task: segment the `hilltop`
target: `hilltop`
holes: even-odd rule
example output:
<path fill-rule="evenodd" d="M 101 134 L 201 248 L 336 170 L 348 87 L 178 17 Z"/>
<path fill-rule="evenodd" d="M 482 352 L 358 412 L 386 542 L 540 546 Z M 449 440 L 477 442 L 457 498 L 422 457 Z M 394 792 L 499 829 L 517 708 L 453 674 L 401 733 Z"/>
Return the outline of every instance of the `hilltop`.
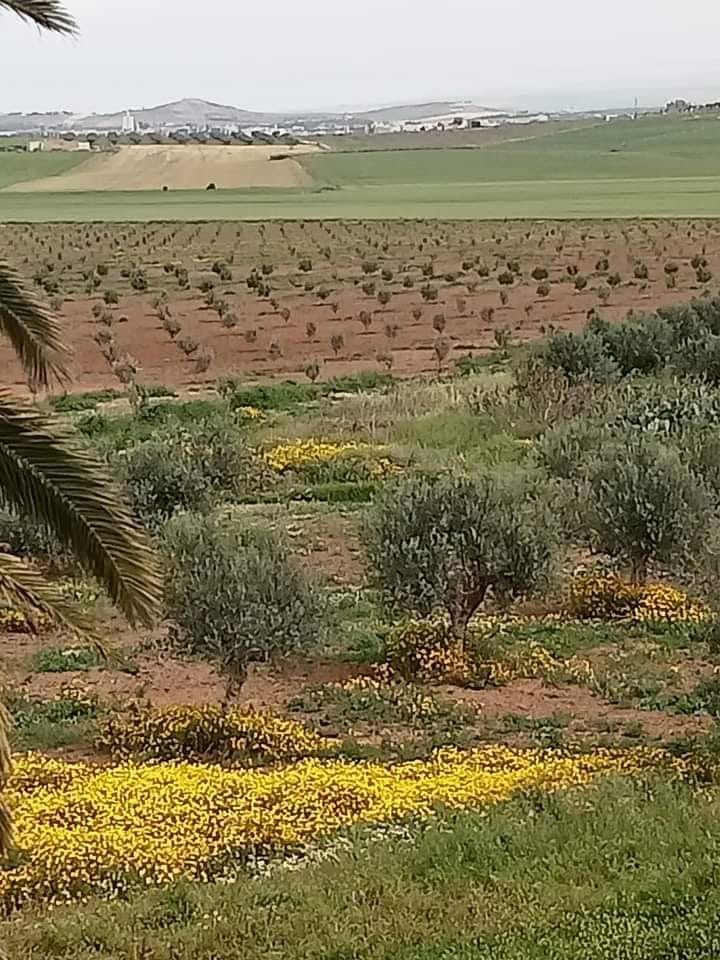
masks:
<path fill-rule="evenodd" d="M 359 126 L 372 122 L 398 123 L 416 120 L 428 116 L 447 114 L 459 110 L 482 112 L 495 112 L 493 108 L 458 102 L 432 102 L 384 107 L 377 109 L 353 112 L 306 111 L 272 112 L 253 111 L 194 98 L 187 98 L 151 107 L 130 110 L 138 124 L 155 128 L 165 126 L 213 127 L 234 124 L 244 127 L 276 125 L 281 126 L 300 122 L 311 123 L 344 123 L 350 120 Z M 30 133 L 46 128 L 86 131 L 101 131 L 118 129 L 122 126 L 123 112 L 90 114 L 62 111 L 63 112 L 12 113 L 0 114 L 0 130 L 9 133 Z"/>

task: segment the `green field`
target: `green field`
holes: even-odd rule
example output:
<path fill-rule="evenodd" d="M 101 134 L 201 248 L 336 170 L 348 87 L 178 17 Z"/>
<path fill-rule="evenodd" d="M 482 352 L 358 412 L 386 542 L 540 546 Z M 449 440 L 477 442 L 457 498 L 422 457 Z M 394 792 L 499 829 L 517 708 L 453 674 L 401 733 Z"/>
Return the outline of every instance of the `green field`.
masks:
<path fill-rule="evenodd" d="M 22 152 L 0 153 L 0 189 L 15 183 L 24 182 L 65 173 L 77 166 L 87 159 L 87 154 L 60 151 L 27 153 Z"/>
<path fill-rule="evenodd" d="M 519 129 L 518 140 L 469 149 L 413 149 L 312 155 L 302 161 L 317 183 L 316 189 L 261 189 L 173 192 L 0 194 L 0 221 L 217 220 L 419 218 L 472 219 L 720 216 L 720 120 L 714 116 L 697 119 L 650 117 L 634 121 L 627 119 L 571 130 L 563 129 L 528 138 Z M 9 155 L 0 155 L 0 186 L 61 172 L 82 161 L 73 155 Z"/>
<path fill-rule="evenodd" d="M 719 119 L 679 120 L 652 117 L 634 122 L 629 119 L 528 139 L 521 138 L 514 142 L 499 143 L 476 149 L 398 151 L 310 155 L 302 162 L 317 180 L 341 186 L 379 186 L 391 184 L 480 184 L 537 180 L 546 182 L 621 179 L 631 180 L 717 176 L 719 170 L 717 155 L 720 145 L 720 123 Z"/>

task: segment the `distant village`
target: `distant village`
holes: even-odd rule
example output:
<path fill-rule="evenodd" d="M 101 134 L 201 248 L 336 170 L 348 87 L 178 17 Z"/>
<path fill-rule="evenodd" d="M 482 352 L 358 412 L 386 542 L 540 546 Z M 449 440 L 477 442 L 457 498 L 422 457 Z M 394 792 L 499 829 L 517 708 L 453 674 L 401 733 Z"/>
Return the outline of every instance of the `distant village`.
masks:
<path fill-rule="evenodd" d="M 581 117 L 609 121 L 625 116 L 637 118 L 637 110 L 624 113 L 587 112 L 571 114 L 567 112 L 548 113 L 513 112 L 478 108 L 472 109 L 459 105 L 449 112 L 401 120 L 368 119 L 368 115 L 324 115 L 286 118 L 284 122 L 248 127 L 219 120 L 196 125 L 185 123 L 163 123 L 155 125 L 139 120 L 130 110 L 118 116 L 117 129 L 107 129 L 107 118 L 103 118 L 102 130 L 86 131 L 90 117 L 72 118 L 69 114 L 56 125 L 41 125 L 28 135 L 31 139 L 18 143 L 0 144 L 0 150 L 22 150 L 111 151 L 122 146 L 141 145 L 203 144 L 235 145 L 295 146 L 304 140 L 362 134 L 367 135 L 394 133 L 421 133 L 490 128 L 506 125 L 527 125 Z M 667 113 L 690 112 L 704 109 L 680 99 L 667 104 L 663 111 Z M 17 135 L 17 131 L 0 131 L 0 136 Z"/>

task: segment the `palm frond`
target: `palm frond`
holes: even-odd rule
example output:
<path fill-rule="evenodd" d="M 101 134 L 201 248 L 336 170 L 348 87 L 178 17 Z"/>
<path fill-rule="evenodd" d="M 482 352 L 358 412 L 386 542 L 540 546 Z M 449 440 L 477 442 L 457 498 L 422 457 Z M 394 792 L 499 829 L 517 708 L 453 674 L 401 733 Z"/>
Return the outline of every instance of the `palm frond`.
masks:
<path fill-rule="evenodd" d="M 101 466 L 92 458 L 79 449 L 57 423 L 28 406 L 15 401 L 4 391 L 0 391 L 0 501 L 50 529 L 62 544 L 71 549 L 78 561 L 103 584 L 113 601 L 129 622 L 150 625 L 156 617 L 160 602 L 161 580 L 154 555 L 146 536 L 134 521 L 119 492 Z"/>
<path fill-rule="evenodd" d="M 59 326 L 54 317 L 25 290 L 20 280 L 6 264 L 0 262 L 0 332 L 9 339 L 31 383 L 36 386 L 47 387 L 53 378 L 61 382 L 69 379 L 67 363 L 71 354 L 61 339 Z"/>
<path fill-rule="evenodd" d="M 104 653 L 102 645 L 94 636 L 94 629 L 90 621 L 77 608 L 74 604 L 68 602 L 56 586 L 49 582 L 43 573 L 14 555 L 0 553 L 0 601 L 4 605 L 22 610 L 32 623 L 33 616 L 39 613 L 78 634 L 88 638 Z M 2 760 L 0 756 L 0 777 L 2 774 Z"/>
<path fill-rule="evenodd" d="M 0 9 L 4 9 L 14 13 L 23 19 L 27 20 L 48 31 L 64 34 L 72 34 L 76 32 L 77 26 L 75 20 L 64 8 L 58 0 L 0 0 Z"/>

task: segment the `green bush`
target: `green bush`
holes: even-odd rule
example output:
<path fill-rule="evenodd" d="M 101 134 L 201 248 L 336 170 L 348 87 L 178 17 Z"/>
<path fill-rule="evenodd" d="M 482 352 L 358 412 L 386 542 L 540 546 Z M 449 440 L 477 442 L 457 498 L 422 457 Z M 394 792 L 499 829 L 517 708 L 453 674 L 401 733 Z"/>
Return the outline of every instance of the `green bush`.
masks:
<path fill-rule="evenodd" d="M 582 381 L 609 382 L 619 376 L 650 375 L 668 369 L 682 375 L 698 376 L 714 384 L 720 383 L 720 298 L 695 299 L 688 304 L 662 308 L 652 313 L 637 314 L 630 312 L 622 322 L 611 324 L 593 311 L 583 332 L 552 332 L 537 348 L 536 354 L 548 368 L 561 372 L 571 384 Z"/>
<path fill-rule="evenodd" d="M 708 497 L 700 481 L 686 465 L 678 451 L 641 436 L 621 443 L 610 443 L 603 446 L 587 467 L 589 493 L 585 518 L 592 546 L 629 564 L 635 579 L 642 582 L 646 579 L 649 564 L 659 562 L 668 565 L 688 557 L 701 543 L 709 512 Z"/>
<path fill-rule="evenodd" d="M 643 382 L 636 387 L 628 389 L 621 398 L 621 408 L 609 423 L 609 428 L 623 430 L 631 429 L 663 436 L 679 435 L 687 430 L 703 429 L 720 425 L 720 393 L 701 380 L 687 379 L 669 383 L 658 380 Z"/>
<path fill-rule="evenodd" d="M 678 356 L 676 364 L 679 373 L 702 378 L 706 382 L 717 387 L 720 383 L 720 336 L 710 334 L 702 338 L 688 342 Z"/>
<path fill-rule="evenodd" d="M 525 594 L 538 585 L 547 575 L 554 550 L 544 512 L 522 491 L 510 490 L 491 477 L 470 479 L 452 474 L 439 478 L 410 477 L 380 493 L 362 529 L 369 567 L 376 584 L 390 604 L 404 611 L 426 617 L 441 610 L 447 614 L 457 636 L 463 636 L 471 618 L 491 593 L 497 600 Z"/>
<path fill-rule="evenodd" d="M 321 640 L 326 622 L 324 601 L 318 586 L 306 577 L 292 559 L 285 541 L 272 531 L 230 529 L 211 517 L 188 514 L 176 518 L 165 528 L 163 545 L 166 558 L 166 613 L 176 623 L 178 644 L 186 651 L 212 658 L 227 677 L 229 695 L 235 693 L 244 681 L 249 664 L 285 656 L 296 651 L 306 651 Z"/>
<path fill-rule="evenodd" d="M 537 447 L 540 462 L 551 475 L 563 479 L 576 479 L 581 473 L 583 466 L 602 441 L 609 439 L 609 433 L 603 424 L 581 417 L 559 422 L 542 436 Z"/>
<path fill-rule="evenodd" d="M 299 405 L 312 402 L 335 393 L 361 393 L 366 391 L 386 389 L 397 381 L 390 374 L 377 371 L 362 371 L 346 376 L 333 378 L 321 384 L 299 383 L 292 381 L 251 386 L 243 386 L 237 379 L 227 378 L 219 382 L 218 389 L 234 409 L 249 406 L 264 410 L 290 410 Z"/>
<path fill-rule="evenodd" d="M 545 340 L 540 348 L 540 356 L 549 367 L 559 371 L 572 383 L 588 379 L 603 383 L 609 382 L 616 378 L 618 372 L 617 367 L 606 351 L 604 339 L 598 334 L 591 331 L 586 331 L 581 333 L 567 332 L 554 333 Z"/>
<path fill-rule="evenodd" d="M 630 316 L 625 322 L 608 326 L 603 335 L 605 350 L 614 365 L 623 376 L 636 373 L 645 374 L 652 374 L 664 368 L 673 349 L 673 334 L 670 325 L 655 313 Z"/>
<path fill-rule="evenodd" d="M 39 651 L 33 658 L 33 670 L 39 673 L 61 673 L 77 671 L 86 671 L 101 664 L 99 652 L 93 647 L 79 647 L 66 649 L 51 647 Z"/>
<path fill-rule="evenodd" d="M 132 447 L 116 459 L 137 515 L 150 526 L 161 524 L 179 510 L 204 511 L 220 500 L 240 499 L 257 489 L 269 476 L 268 471 L 247 447 L 239 431 L 229 426 L 199 423 L 193 430 L 176 429 Z"/>
<path fill-rule="evenodd" d="M 720 427 L 710 427 L 698 426 L 692 429 L 685 430 L 678 439 L 677 446 L 683 461 L 694 474 L 702 480 L 713 500 L 716 507 L 720 506 Z"/>

